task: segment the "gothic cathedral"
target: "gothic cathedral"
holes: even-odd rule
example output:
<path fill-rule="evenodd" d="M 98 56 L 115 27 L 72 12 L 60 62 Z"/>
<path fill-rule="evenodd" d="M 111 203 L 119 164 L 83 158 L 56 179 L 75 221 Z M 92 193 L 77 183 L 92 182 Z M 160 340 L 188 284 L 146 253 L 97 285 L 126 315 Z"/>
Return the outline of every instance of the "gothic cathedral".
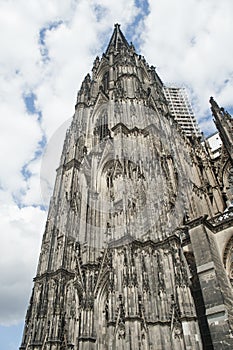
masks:
<path fill-rule="evenodd" d="M 221 156 L 214 160 L 207 141 L 194 133 L 187 135 L 173 116 L 164 92 L 164 86 L 153 66 L 149 66 L 144 57 L 137 54 L 133 46 L 128 44 L 117 23 L 106 51 L 101 58 L 95 59 L 91 75 L 86 76 L 78 93 L 73 120 L 66 136 L 49 209 L 34 286 L 26 318 L 21 350 L 168 350 L 233 349 L 233 209 L 233 124 L 232 117 L 211 98 L 211 108 L 222 142 Z"/>

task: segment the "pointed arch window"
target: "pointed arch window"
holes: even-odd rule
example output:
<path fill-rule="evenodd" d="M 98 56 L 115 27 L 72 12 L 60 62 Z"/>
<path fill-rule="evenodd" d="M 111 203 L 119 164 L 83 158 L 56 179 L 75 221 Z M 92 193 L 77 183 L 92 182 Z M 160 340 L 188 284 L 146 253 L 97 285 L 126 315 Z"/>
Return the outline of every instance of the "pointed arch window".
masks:
<path fill-rule="evenodd" d="M 110 131 L 108 127 L 108 116 L 106 110 L 99 118 L 97 121 L 96 126 L 94 130 L 94 134 L 95 134 L 99 136 L 99 141 L 101 141 L 111 136 Z"/>
<path fill-rule="evenodd" d="M 102 87 L 104 93 L 107 93 L 109 88 L 109 72 L 105 72 L 103 76 L 102 81 L 101 83 Z"/>
<path fill-rule="evenodd" d="M 228 276 L 230 280 L 231 285 L 233 286 L 233 236 L 232 236 L 226 245 L 225 248 L 223 256 L 223 260 L 224 266 L 226 270 Z"/>

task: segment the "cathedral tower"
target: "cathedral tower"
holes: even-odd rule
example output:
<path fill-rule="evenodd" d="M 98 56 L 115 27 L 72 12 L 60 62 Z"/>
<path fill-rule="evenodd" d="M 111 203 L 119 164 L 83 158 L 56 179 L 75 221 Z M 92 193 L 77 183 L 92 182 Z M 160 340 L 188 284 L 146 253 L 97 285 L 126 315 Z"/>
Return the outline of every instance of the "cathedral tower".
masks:
<path fill-rule="evenodd" d="M 184 349 L 229 349 L 228 345 L 232 343 L 232 288 L 220 256 L 214 234 L 214 218 L 222 213 L 226 206 L 226 200 L 207 153 L 197 137 L 188 137 L 172 117 L 163 90 L 163 84 L 153 66 L 149 66 L 144 57 L 137 54 L 132 44 L 128 44 L 118 25 L 116 25 L 106 51 L 101 58 L 95 59 L 91 75 L 86 76 L 79 91 L 72 124 L 67 132 L 50 206 L 32 295 L 26 318 L 21 350 L 90 350 L 117 349 L 121 350 Z"/>

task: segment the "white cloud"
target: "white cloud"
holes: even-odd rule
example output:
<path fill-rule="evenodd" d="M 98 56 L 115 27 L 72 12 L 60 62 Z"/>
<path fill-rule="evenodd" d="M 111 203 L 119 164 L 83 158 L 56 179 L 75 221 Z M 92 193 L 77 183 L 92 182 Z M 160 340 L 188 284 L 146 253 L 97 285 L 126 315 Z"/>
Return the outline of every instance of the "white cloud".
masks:
<path fill-rule="evenodd" d="M 0 64 L 0 105 L 1 123 L 0 152 L 1 171 L 0 175 L 1 233 L 1 255 L 0 266 L 2 279 L 0 297 L 4 307 L 0 322 L 7 324 L 16 322 L 24 317 L 27 299 L 30 292 L 31 280 L 35 272 L 41 236 L 45 220 L 45 212 L 38 207 L 48 200 L 48 189 L 42 186 L 41 195 L 41 177 L 52 180 L 58 163 L 63 140 L 64 130 L 62 126 L 73 115 L 77 92 L 84 76 L 91 71 L 93 61 L 96 55 L 101 55 L 110 38 L 114 23 L 121 23 L 123 32 L 127 31 L 128 25 L 133 23 L 139 13 L 134 0 L 88 0 L 39 0 L 35 1 L 21 0 L 13 0 L 0 2 L 0 45 L 1 49 Z M 150 0 L 150 14 L 130 32 L 135 39 L 140 37 L 143 42 L 140 50 L 150 64 L 156 65 L 163 80 L 189 85 L 200 117 L 205 117 L 201 122 L 204 129 L 211 131 L 213 128 L 207 119 L 209 95 L 214 95 L 221 105 L 232 106 L 233 66 L 232 60 L 233 48 L 231 37 L 233 4 L 231 0 L 220 1 L 212 0 L 163 0 L 158 1 Z M 52 153 L 43 159 L 41 171 L 41 159 L 37 155 L 42 138 L 47 138 Z M 30 114 L 25 107 L 23 96 L 32 92 L 36 95 L 36 110 Z M 29 177 L 22 173 L 23 168 L 31 173 Z M 146 8 L 146 1 L 137 1 Z M 25 207 L 18 208 L 18 202 Z M 39 110 L 42 117 L 38 120 Z M 53 153 L 54 148 L 59 151 Z"/>
<path fill-rule="evenodd" d="M 200 120 L 210 114 L 208 101 L 210 96 L 214 95 L 217 101 L 221 104 L 227 106 L 232 106 L 233 86 L 233 64 L 232 60 L 233 50 L 233 45 L 231 35 L 233 27 L 232 16 L 233 8 L 233 4 L 231 0 L 220 1 L 214 0 L 183 0 L 173 1 L 169 0 L 159 1 L 150 0 L 150 13 L 145 22 L 145 30 L 141 37 L 143 41 L 142 50 L 149 61 L 153 64 L 157 65 L 162 78 L 166 82 L 184 84 L 189 87 L 193 98 L 196 102 L 194 107 L 198 118 Z M 211 124 L 202 123 L 206 130 L 212 128 Z M 223 83 L 228 79 L 228 83 Z"/>
<path fill-rule="evenodd" d="M 21 321 L 27 305 L 31 286 L 31 278 L 36 272 L 36 263 L 41 243 L 40 243 L 42 235 L 43 223 L 45 219 L 45 213 L 38 208 L 28 207 L 19 209 L 11 199 L 7 197 L 6 193 L 1 193 L 2 202 L 1 200 L 0 225 L 1 234 L 0 257 L 1 283 L 0 294 L 0 307 L 1 311 L 0 318 L 0 324 L 5 325 L 13 324 Z"/>
<path fill-rule="evenodd" d="M 59 1 L 49 0 L 28 1 L 24 0 L 12 0 L 0 2 L 0 45 L 1 49 L 0 64 L 0 97 L 1 129 L 0 145 L 1 149 L 0 160 L 1 164 L 0 181 L 0 209 L 1 241 L 0 264 L 1 276 L 0 291 L 1 309 L 0 324 L 7 325 L 17 323 L 24 318 L 30 292 L 32 278 L 35 272 L 46 215 L 40 206 L 48 203 L 48 190 L 41 185 L 42 176 L 51 181 L 58 163 L 64 135 L 63 125 L 73 115 L 77 91 L 84 76 L 89 72 L 96 55 L 101 53 L 109 38 L 115 22 L 121 22 L 123 29 L 133 21 L 138 11 L 133 0 L 128 1 L 80 0 Z M 24 97 L 32 93 L 35 97 L 35 108 L 31 113 L 26 109 Z M 45 138 L 52 147 L 41 163 L 40 154 Z"/>
<path fill-rule="evenodd" d="M 18 85 L 17 78 L 1 82 L 1 85 L 6 92 L 2 94 L 3 97 L 0 105 L 1 125 L 1 133 L 0 144 L 1 150 L 0 157 L 0 161 L 2 165 L 1 170 L 1 186 L 6 189 L 10 189 L 13 193 L 17 190 L 23 180 L 21 172 L 22 166 L 32 158 L 37 145 L 40 140 L 42 135 L 40 127 L 37 121 L 37 116 L 26 113 L 26 111 L 20 94 L 23 90 L 21 84 Z"/>

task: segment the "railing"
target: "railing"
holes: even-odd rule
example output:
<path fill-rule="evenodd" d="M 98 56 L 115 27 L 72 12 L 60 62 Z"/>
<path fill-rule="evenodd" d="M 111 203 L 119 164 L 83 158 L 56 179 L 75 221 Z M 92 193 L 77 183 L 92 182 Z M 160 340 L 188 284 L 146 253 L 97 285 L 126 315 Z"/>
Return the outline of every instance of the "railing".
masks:
<path fill-rule="evenodd" d="M 231 208 L 229 209 L 224 212 L 219 214 L 213 218 L 212 218 L 207 221 L 213 225 L 218 224 L 225 221 L 229 221 L 228 220 L 233 218 L 233 208 Z"/>

